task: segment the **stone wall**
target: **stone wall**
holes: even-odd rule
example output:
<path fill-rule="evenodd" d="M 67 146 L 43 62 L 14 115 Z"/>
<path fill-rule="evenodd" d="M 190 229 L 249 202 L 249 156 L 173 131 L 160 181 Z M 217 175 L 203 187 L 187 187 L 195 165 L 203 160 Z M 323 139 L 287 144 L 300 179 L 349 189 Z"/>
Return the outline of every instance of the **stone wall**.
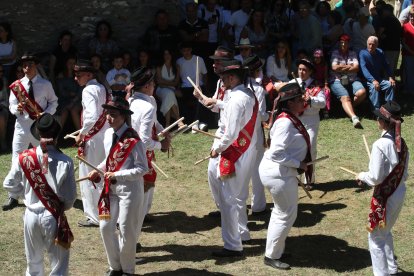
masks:
<path fill-rule="evenodd" d="M 103 18 L 111 23 L 113 31 L 113 37 L 123 49 L 137 50 L 139 37 L 143 35 L 147 27 L 153 23 L 154 15 L 159 8 L 167 10 L 170 14 L 171 22 L 175 24 L 178 22 L 178 11 L 177 0 L 83 0 L 33 0 L 29 1 L 19 0 L 1 0 L 0 20 L 6 20 L 11 23 L 19 54 L 27 50 L 39 52 L 47 52 L 52 50 L 57 44 L 59 34 L 62 30 L 67 29 L 74 33 L 74 43 L 81 52 L 87 46 L 89 38 L 94 35 L 95 23 Z"/>

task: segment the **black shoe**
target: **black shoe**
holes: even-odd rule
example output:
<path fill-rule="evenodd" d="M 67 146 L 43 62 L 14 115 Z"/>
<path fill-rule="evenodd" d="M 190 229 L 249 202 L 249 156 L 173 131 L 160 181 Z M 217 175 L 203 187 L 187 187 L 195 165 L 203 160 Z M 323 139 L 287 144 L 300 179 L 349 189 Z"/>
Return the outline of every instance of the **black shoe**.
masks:
<path fill-rule="evenodd" d="M 2 206 L 2 210 L 5 211 L 11 210 L 18 206 L 18 200 L 10 197 L 7 202 L 7 203 Z"/>
<path fill-rule="evenodd" d="M 108 276 L 121 276 L 123 275 L 123 271 L 121 270 L 119 271 L 115 270 L 111 270 L 111 269 L 107 271 L 105 275 Z"/>
<path fill-rule="evenodd" d="M 249 240 L 242 240 L 242 244 L 245 245 L 252 245 L 253 243 L 251 239 Z"/>
<path fill-rule="evenodd" d="M 211 212 L 207 215 L 210 217 L 216 218 L 220 218 L 221 216 L 221 215 L 220 211 L 214 211 L 212 212 Z"/>
<path fill-rule="evenodd" d="M 242 257 L 244 255 L 243 251 L 239 251 L 229 250 L 224 248 L 220 251 L 216 251 L 212 252 L 212 256 L 215 257 L 221 257 L 219 258 L 226 257 Z"/>
<path fill-rule="evenodd" d="M 266 257 L 264 259 L 264 264 L 272 267 L 278 269 L 285 270 L 289 270 L 290 268 L 289 264 L 281 262 L 281 261 L 277 259 L 273 259 Z"/>
<path fill-rule="evenodd" d="M 99 227 L 99 225 L 94 223 L 89 219 L 85 219 L 87 220 L 78 221 L 78 226 L 81 227 Z"/>
<path fill-rule="evenodd" d="M 144 218 L 144 221 L 142 222 L 149 223 L 150 223 L 154 221 L 153 217 L 151 215 L 147 214 Z"/>
<path fill-rule="evenodd" d="M 142 248 L 142 245 L 139 243 L 137 243 L 136 246 L 136 253 L 137 253 L 141 252 Z"/>

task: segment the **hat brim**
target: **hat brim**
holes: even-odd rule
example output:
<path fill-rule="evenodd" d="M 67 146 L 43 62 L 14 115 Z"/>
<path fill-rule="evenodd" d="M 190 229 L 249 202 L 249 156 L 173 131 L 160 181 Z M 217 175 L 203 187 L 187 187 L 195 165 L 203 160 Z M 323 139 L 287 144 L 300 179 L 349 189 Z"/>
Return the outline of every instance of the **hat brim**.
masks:
<path fill-rule="evenodd" d="M 58 136 L 61 130 L 61 126 L 60 125 L 56 120 L 53 125 L 53 127 L 47 132 L 50 132 L 53 139 L 56 139 Z M 38 120 L 34 121 L 30 128 L 31 133 L 36 140 L 40 140 L 41 137 L 40 136 L 37 126 Z"/>
<path fill-rule="evenodd" d="M 26 62 L 32 61 L 33 62 L 36 64 L 39 64 L 40 63 L 40 59 L 36 57 L 28 56 L 30 57 L 21 57 L 20 60 L 21 63 Z"/>
<path fill-rule="evenodd" d="M 377 116 L 377 117 L 389 122 L 391 121 L 382 114 L 381 113 L 379 109 L 374 109 L 376 110 L 373 110 L 374 115 Z M 404 122 L 403 118 L 400 119 L 401 123 Z"/>
<path fill-rule="evenodd" d="M 308 68 L 312 70 L 314 70 L 315 69 L 313 64 L 305 60 L 300 60 L 296 62 L 296 63 L 297 66 L 301 65 L 301 64 L 306 66 Z"/>
<path fill-rule="evenodd" d="M 243 48 L 255 48 L 255 46 L 253 45 L 237 45 L 234 47 L 238 49 Z"/>
<path fill-rule="evenodd" d="M 118 108 L 114 106 L 106 104 L 104 104 L 101 106 L 105 109 L 108 109 L 120 111 L 122 114 L 131 115 L 134 113 L 133 111 L 124 109 Z"/>

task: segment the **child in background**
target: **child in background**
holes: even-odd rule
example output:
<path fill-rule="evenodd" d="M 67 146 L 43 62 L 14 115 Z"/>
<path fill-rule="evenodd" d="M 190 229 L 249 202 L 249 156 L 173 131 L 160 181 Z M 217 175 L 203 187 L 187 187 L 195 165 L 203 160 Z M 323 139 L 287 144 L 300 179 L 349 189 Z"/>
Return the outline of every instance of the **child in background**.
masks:
<path fill-rule="evenodd" d="M 124 63 L 122 55 L 118 55 L 114 56 L 113 61 L 114 68 L 107 72 L 106 79 L 112 91 L 121 91 L 125 90 L 126 85 L 129 84 L 131 75 L 129 70 L 125 69 L 123 66 Z"/>
<path fill-rule="evenodd" d="M 328 84 L 328 66 L 324 58 L 324 55 L 322 50 L 320 49 L 316 49 L 313 54 L 313 58 L 314 66 L 315 69 L 312 77 L 319 83 L 321 87 L 324 85 L 324 92 L 326 100 L 326 108 L 323 109 L 323 112 L 324 118 L 329 118 L 330 102 L 330 90 Z"/>

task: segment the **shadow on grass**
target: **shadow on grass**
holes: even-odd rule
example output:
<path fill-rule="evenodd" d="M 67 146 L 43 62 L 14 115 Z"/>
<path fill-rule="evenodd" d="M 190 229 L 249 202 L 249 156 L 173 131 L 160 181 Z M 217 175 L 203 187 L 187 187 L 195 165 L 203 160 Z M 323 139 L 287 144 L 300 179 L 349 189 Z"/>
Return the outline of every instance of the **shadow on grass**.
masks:
<path fill-rule="evenodd" d="M 74 203 L 73 208 L 80 210 L 83 212 L 83 204 L 82 200 L 78 199 L 76 199 Z"/>
<path fill-rule="evenodd" d="M 200 218 L 193 216 L 188 216 L 185 212 L 181 211 L 174 211 L 170 212 L 164 212 L 152 213 L 151 216 L 154 220 L 150 223 L 144 223 L 142 230 L 143 232 L 158 233 L 170 233 L 174 232 L 187 233 L 195 233 L 199 231 L 207 231 L 215 228 L 220 226 L 220 218 L 214 218 L 207 215 Z"/>
<path fill-rule="evenodd" d="M 156 254 L 163 254 L 163 255 L 143 257 L 137 258 L 137 264 L 167 262 L 171 261 L 174 262 L 185 262 L 189 261 L 194 262 L 201 262 L 205 260 L 216 260 L 215 265 L 221 265 L 243 261 L 247 257 L 260 255 L 264 254 L 265 248 L 265 239 L 252 239 L 248 245 L 243 245 L 244 255 L 243 257 L 227 258 L 217 258 L 212 256 L 211 253 L 215 251 L 220 251 L 222 247 L 214 245 L 192 245 L 170 244 L 160 246 L 148 247 L 142 247 L 140 252 L 142 253 L 159 252 Z"/>
<path fill-rule="evenodd" d="M 211 275 L 224 276 L 231 275 L 233 274 L 229 274 L 217 272 L 211 272 L 207 270 L 203 269 L 202 270 L 187 268 L 182 268 L 180 269 L 168 271 L 159 272 L 144 274 L 142 275 L 150 276 L 155 275 L 159 276 L 168 275 Z"/>
<path fill-rule="evenodd" d="M 303 203 L 298 204 L 298 215 L 296 220 L 293 226 L 296 227 L 310 227 L 315 225 L 321 221 L 326 215 L 323 213 L 327 212 L 346 208 L 347 205 L 340 203 L 323 203 L 317 204 Z"/>
<path fill-rule="evenodd" d="M 303 235 L 305 236 L 289 237 L 286 242 L 287 248 L 286 250 L 292 253 L 292 259 L 286 260 L 292 267 L 302 267 L 333 270 L 337 272 L 346 272 L 359 270 L 371 266 L 371 262 L 369 250 L 351 246 L 344 240 L 339 239 L 333 236 L 319 235 Z"/>
<path fill-rule="evenodd" d="M 314 190 L 317 191 L 321 191 L 326 193 L 345 189 L 352 189 L 359 190 L 361 189 L 357 184 L 355 180 L 351 180 L 347 179 L 348 180 L 336 180 L 334 181 L 317 184 L 315 186 Z"/>

